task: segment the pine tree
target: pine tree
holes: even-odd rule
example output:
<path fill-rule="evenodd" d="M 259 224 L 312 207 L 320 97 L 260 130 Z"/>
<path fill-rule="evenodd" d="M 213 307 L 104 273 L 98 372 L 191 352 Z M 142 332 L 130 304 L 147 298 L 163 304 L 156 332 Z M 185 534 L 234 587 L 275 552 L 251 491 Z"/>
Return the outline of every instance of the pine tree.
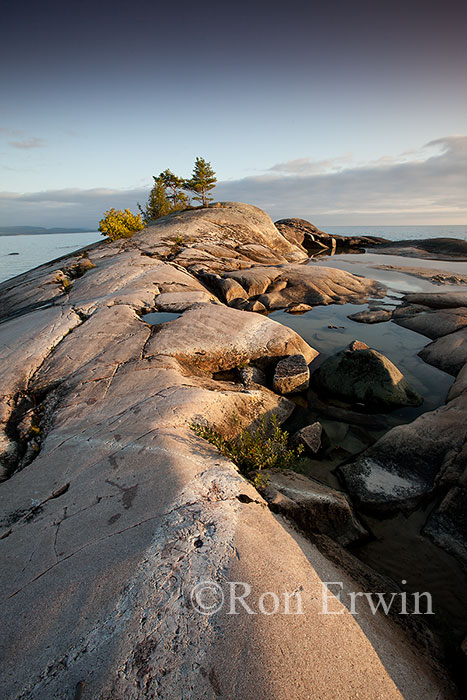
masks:
<path fill-rule="evenodd" d="M 214 188 L 217 181 L 215 176 L 215 172 L 212 168 L 210 163 L 205 161 L 203 158 L 197 157 L 195 163 L 191 179 L 185 182 L 185 189 L 196 193 L 194 199 L 202 202 L 202 206 L 206 207 L 213 198 L 208 196 L 208 192 Z"/>
<path fill-rule="evenodd" d="M 167 169 L 160 173 L 159 177 L 162 181 L 169 192 L 165 194 L 171 205 L 171 211 L 175 211 L 186 208 L 189 204 L 189 197 L 181 191 L 185 186 L 185 180 L 175 175 L 170 169 Z"/>
<path fill-rule="evenodd" d="M 152 220 L 167 215 L 173 210 L 170 202 L 166 194 L 166 186 L 160 175 L 157 179 L 154 175 L 154 185 L 150 192 L 145 208 L 144 210 L 138 202 L 138 208 L 143 218 L 144 223 L 147 225 Z"/>

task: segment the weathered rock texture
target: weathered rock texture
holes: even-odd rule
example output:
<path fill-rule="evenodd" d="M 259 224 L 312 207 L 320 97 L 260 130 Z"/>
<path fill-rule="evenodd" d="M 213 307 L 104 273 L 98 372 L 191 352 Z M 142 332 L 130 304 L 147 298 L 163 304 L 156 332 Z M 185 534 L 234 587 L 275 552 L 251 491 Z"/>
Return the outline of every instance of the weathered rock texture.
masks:
<path fill-rule="evenodd" d="M 309 360 L 302 354 L 295 354 L 280 360 L 277 364 L 274 372 L 273 381 L 273 389 L 276 393 L 281 394 L 295 393 L 303 391 L 307 389 L 309 385 L 309 380 L 310 374 L 308 366 Z"/>
<path fill-rule="evenodd" d="M 263 387 L 218 380 L 212 375 L 245 361 L 272 361 L 298 352 L 311 359 L 316 353 L 293 332 L 256 314 L 227 308 L 198 273 L 245 268 L 266 257 L 273 265 L 304 260 L 305 254 L 281 235 L 266 214 L 251 206 L 232 204 L 170 216 L 129 240 L 91 245 L 84 275 L 74 277 L 79 254 L 41 267 L 0 286 L 2 418 L 10 477 L 1 484 L 2 551 L 1 584 L 2 674 L 0 696 L 5 700 L 60 700 L 73 697 L 77 683 L 85 684 L 83 696 L 98 700 L 199 699 L 222 697 L 300 700 L 307 697 L 335 700 L 340 698 L 436 700 L 446 683 L 439 671 L 432 672 L 419 653 L 397 654 L 407 644 L 387 619 L 376 616 L 363 631 L 351 614 L 319 615 L 323 583 L 310 562 L 319 554 L 272 515 L 257 492 L 238 474 L 232 464 L 190 430 L 190 423 L 207 421 L 225 434 L 254 423 L 260 413 L 290 415 L 292 404 Z M 230 581 L 245 581 L 255 592 L 251 603 L 257 612 L 259 594 L 270 591 L 303 595 L 305 615 L 228 615 L 225 607 L 212 616 L 199 614 L 192 591 L 202 581 L 214 581 L 227 596 Z M 177 320 L 150 328 L 138 314 L 156 310 L 163 307 L 186 312 Z M 318 293 L 325 299 L 373 286 L 349 275 L 344 286 Z M 381 647 L 378 656 L 370 639 Z"/>

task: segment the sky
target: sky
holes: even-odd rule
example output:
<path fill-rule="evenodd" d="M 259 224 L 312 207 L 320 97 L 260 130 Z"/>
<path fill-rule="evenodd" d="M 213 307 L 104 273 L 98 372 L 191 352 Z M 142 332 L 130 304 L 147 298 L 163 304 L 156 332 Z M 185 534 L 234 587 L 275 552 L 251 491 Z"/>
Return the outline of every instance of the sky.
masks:
<path fill-rule="evenodd" d="M 0 225 L 95 227 L 108 207 L 136 209 L 137 202 L 145 203 L 154 176 L 168 167 L 184 178 L 190 175 L 196 155 L 211 161 L 219 180 L 214 199 L 244 201 L 264 208 L 275 219 L 292 216 L 305 218 L 318 225 L 467 224 L 467 4 L 458 0 L 378 3 L 365 0 L 317 2 L 212 2 L 102 1 L 44 0 L 40 3 L 5 0 L 2 14 L 4 30 L 0 47 Z"/>

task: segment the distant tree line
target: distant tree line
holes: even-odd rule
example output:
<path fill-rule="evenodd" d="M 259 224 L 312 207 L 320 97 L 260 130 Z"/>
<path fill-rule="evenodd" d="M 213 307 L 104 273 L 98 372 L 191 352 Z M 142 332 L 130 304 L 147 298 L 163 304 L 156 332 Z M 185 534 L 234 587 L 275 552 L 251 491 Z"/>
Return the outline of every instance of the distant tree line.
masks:
<path fill-rule="evenodd" d="M 112 240 L 129 237 L 135 232 L 140 230 L 154 220 L 173 212 L 188 209 L 191 205 L 191 200 L 188 193 L 193 193 L 192 199 L 200 202 L 202 207 L 206 207 L 213 198 L 209 196 L 209 192 L 214 188 L 217 181 L 214 171 L 210 163 L 197 156 L 191 177 L 187 179 L 180 178 L 168 169 L 153 177 L 154 183 L 144 208 L 138 203 L 139 214 L 133 215 L 128 209 L 124 211 L 112 209 L 105 212 L 104 217 L 99 223 L 99 231 Z"/>

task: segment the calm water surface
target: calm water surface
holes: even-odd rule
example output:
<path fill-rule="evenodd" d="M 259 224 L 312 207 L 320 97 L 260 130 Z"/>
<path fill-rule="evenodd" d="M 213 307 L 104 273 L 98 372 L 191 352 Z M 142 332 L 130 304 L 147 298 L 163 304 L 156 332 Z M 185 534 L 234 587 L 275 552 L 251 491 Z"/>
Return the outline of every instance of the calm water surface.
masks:
<path fill-rule="evenodd" d="M 92 232 L 61 234 L 43 234 L 8 236 L 0 236 L 0 282 L 23 273 L 40 265 L 72 252 L 104 238 L 99 232 Z"/>

